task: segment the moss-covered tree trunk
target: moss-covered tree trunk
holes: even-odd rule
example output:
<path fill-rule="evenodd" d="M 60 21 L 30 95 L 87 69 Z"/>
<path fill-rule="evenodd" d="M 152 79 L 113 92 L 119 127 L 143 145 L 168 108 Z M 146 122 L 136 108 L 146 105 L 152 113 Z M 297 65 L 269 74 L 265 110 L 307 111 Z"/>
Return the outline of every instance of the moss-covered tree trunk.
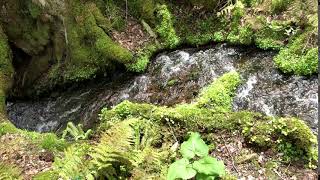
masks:
<path fill-rule="evenodd" d="M 0 27 L 0 122 L 2 121 L 6 121 L 7 119 L 5 113 L 6 115 L 5 106 L 5 101 L 6 95 L 11 87 L 12 84 L 13 70 L 11 55 L 11 50 L 10 50 L 8 42 L 7 37 L 4 33 L 1 26 Z"/>

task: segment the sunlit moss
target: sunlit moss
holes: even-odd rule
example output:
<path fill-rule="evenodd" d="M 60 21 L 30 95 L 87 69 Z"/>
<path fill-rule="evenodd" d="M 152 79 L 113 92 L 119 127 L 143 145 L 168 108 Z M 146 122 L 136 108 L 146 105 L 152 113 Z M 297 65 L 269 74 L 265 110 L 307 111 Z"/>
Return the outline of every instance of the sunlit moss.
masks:
<path fill-rule="evenodd" d="M 173 26 L 173 19 L 171 14 L 168 9 L 166 5 L 159 5 L 158 4 L 156 13 L 157 15 L 157 21 L 156 30 L 160 37 L 163 41 L 165 45 L 171 48 L 177 46 L 180 40 L 178 36 L 176 34 L 175 30 Z"/>
<path fill-rule="evenodd" d="M 214 109 L 217 111 L 230 111 L 231 109 L 234 92 L 240 83 L 241 82 L 240 77 L 240 76 L 237 72 L 233 71 L 230 72 L 225 74 L 219 78 L 207 87 L 201 92 L 199 98 L 195 101 L 197 101 L 196 104 L 198 107 L 202 107 L 210 109 Z"/>

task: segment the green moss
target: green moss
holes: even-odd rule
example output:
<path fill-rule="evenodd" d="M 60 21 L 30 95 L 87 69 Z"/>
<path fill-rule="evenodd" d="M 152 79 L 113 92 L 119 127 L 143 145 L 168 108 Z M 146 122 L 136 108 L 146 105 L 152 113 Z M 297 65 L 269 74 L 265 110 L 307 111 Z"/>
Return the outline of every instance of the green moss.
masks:
<path fill-rule="evenodd" d="M 279 53 L 274 59 L 275 62 L 278 67 L 281 70 L 286 73 L 292 73 L 300 75 L 310 75 L 318 72 L 318 48 L 316 47 L 308 47 L 308 42 L 306 42 L 311 35 L 308 33 L 306 33 L 299 36 L 295 39 L 293 41 L 287 48 L 282 49 Z"/>
<path fill-rule="evenodd" d="M 0 89 L 5 92 L 10 88 L 11 77 L 14 71 L 13 68 L 11 61 L 11 51 L 8 44 L 8 40 L 7 37 L 2 30 L 1 25 L 0 28 L 0 55 L 1 53 L 0 60 Z"/>
<path fill-rule="evenodd" d="M 180 40 L 180 39 L 176 34 L 175 30 L 173 26 L 172 18 L 171 14 L 168 9 L 166 5 L 157 5 L 156 11 L 157 13 L 157 20 L 156 31 L 159 35 L 164 44 L 164 46 L 171 48 L 173 48 L 177 46 L 179 44 Z"/>
<path fill-rule="evenodd" d="M 182 127 L 186 131 L 206 131 L 223 130 L 240 131 L 247 140 L 247 142 L 255 145 L 258 147 L 266 149 L 269 148 L 284 153 L 284 159 L 291 161 L 296 159 L 297 156 L 299 160 L 304 160 L 304 162 L 309 163 L 309 167 L 314 167 L 317 160 L 317 142 L 315 137 L 308 126 L 301 120 L 293 118 L 272 118 L 263 116 L 259 113 L 245 112 L 216 113 L 204 108 L 199 108 L 191 104 L 182 104 L 172 108 L 155 106 L 148 104 L 140 104 L 132 103 L 128 101 L 123 102 L 111 110 L 103 109 L 100 115 L 101 122 L 100 131 L 110 128 L 110 122 L 118 121 L 130 118 L 142 118 L 157 123 L 163 124 L 172 123 L 172 126 L 177 126 L 181 129 Z M 283 143 L 291 144 L 290 150 L 287 148 L 283 148 Z M 299 153 L 298 157 L 296 153 L 287 153 L 292 151 Z"/>
<path fill-rule="evenodd" d="M 101 131 L 107 129 L 115 122 L 131 118 L 142 118 L 160 124 L 165 125 L 169 123 L 187 131 L 201 131 L 210 132 L 216 130 L 221 130 L 240 131 L 249 143 L 253 144 L 261 148 L 271 148 L 276 151 L 283 152 L 287 156 L 291 162 L 297 154 L 289 152 L 299 152 L 299 160 L 304 160 L 309 163 L 310 168 L 317 162 L 317 152 L 316 154 L 317 141 L 309 127 L 301 120 L 294 118 L 277 118 L 267 117 L 260 114 L 245 111 L 239 112 L 231 112 L 232 95 L 235 89 L 240 82 L 239 75 L 235 72 L 229 72 L 218 79 L 202 91 L 194 103 L 188 104 L 180 104 L 173 107 L 164 107 L 147 104 L 139 104 L 126 101 L 122 102 L 111 110 L 105 109 L 102 110 L 100 116 L 101 123 L 99 129 Z M 287 145 L 283 146 L 284 143 L 291 144 L 291 150 L 288 150 Z"/>
<path fill-rule="evenodd" d="M 15 23 L 4 23 L 8 21 L 3 21 L 3 26 L 11 42 L 14 42 L 17 47 L 23 49 L 27 53 L 31 55 L 37 54 L 43 51 L 46 47 L 49 42 L 50 36 L 49 38 L 50 32 L 50 26 L 48 23 L 44 23 L 39 17 L 43 10 L 38 5 L 33 2 L 29 1 L 22 1 L 14 0 L 9 2 L 9 3 L 6 7 L 8 8 L 7 13 L 8 11 L 8 17 Z"/>
<path fill-rule="evenodd" d="M 5 113 L 5 100 L 7 91 L 11 88 L 12 79 L 13 71 L 14 73 L 13 67 L 11 61 L 11 51 L 9 47 L 7 37 L 2 30 L 2 28 L 0 25 L 0 55 L 1 53 L 0 60 L 0 122 L 6 120 Z"/>
<path fill-rule="evenodd" d="M 234 71 L 225 74 L 203 90 L 202 90 L 196 104 L 199 107 L 204 107 L 209 109 L 213 109 L 216 111 L 226 112 L 231 110 L 232 104 L 232 97 L 234 94 L 234 92 L 237 87 L 240 83 L 240 77 L 238 73 Z"/>
<path fill-rule="evenodd" d="M 140 73 L 145 71 L 148 65 L 151 58 L 155 53 L 161 49 L 162 48 L 158 45 L 148 44 L 142 49 L 140 49 L 135 57 L 135 63 L 127 64 L 127 69 L 134 72 L 138 72 Z"/>
<path fill-rule="evenodd" d="M 191 45 L 199 46 L 200 45 L 204 45 L 212 41 L 213 39 L 212 34 L 198 34 L 196 35 L 191 35 L 186 37 L 186 42 Z"/>
<path fill-rule="evenodd" d="M 2 122 L 4 123 L 0 123 L 0 137 L 7 134 L 20 134 L 22 135 L 32 142 L 36 144 L 40 147 L 47 150 L 52 151 L 62 151 L 68 145 L 63 139 L 59 139 L 55 134 L 51 133 L 44 133 L 30 132 L 23 130 L 17 129 L 12 123 L 6 122 Z"/>
<path fill-rule="evenodd" d="M 213 36 L 213 40 L 216 42 L 222 42 L 226 40 L 224 33 L 220 31 L 216 32 L 215 32 Z"/>
<path fill-rule="evenodd" d="M 15 127 L 12 123 L 7 122 L 4 122 L 0 123 L 0 137 L 3 135 L 7 134 L 11 134 L 19 132 L 20 131 L 16 128 Z"/>
<path fill-rule="evenodd" d="M 112 67 L 113 62 L 118 62 L 122 64 L 130 64 L 133 59 L 132 53 L 115 42 L 104 31 L 112 28 L 108 21 L 101 13 L 99 9 L 93 3 L 84 3 L 76 1 L 72 1 L 69 5 L 70 9 L 70 13 L 67 23 L 68 38 L 70 54 L 70 61 L 66 64 L 64 76 L 64 81 L 78 81 L 90 78 L 103 70 Z M 53 72 L 52 76 L 57 76 L 57 74 Z M 75 19 L 72 17 L 78 17 Z"/>

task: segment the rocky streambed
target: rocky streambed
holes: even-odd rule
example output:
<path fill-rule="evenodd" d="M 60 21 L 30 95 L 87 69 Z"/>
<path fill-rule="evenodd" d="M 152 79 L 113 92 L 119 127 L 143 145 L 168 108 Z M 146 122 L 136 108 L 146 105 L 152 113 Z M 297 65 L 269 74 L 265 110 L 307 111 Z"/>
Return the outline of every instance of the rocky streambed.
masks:
<path fill-rule="evenodd" d="M 12 122 L 19 128 L 43 132 L 60 130 L 70 121 L 84 123 L 88 128 L 97 121 L 100 110 L 104 107 L 111 107 L 126 99 L 135 102 L 143 102 L 171 106 L 178 103 L 191 102 L 198 94 L 201 88 L 209 84 L 215 79 L 228 71 L 235 70 L 241 74 L 243 81 L 242 85 L 238 88 L 233 104 L 233 109 L 237 111 L 246 109 L 263 113 L 270 116 L 293 116 L 305 120 L 312 129 L 317 132 L 318 81 L 316 76 L 304 77 L 282 74 L 275 66 L 272 59 L 276 52 L 264 51 L 248 47 L 235 47 L 222 44 L 196 48 L 183 49 L 159 54 L 151 63 L 146 73 L 139 75 L 134 75 L 126 73 L 117 73 L 112 81 L 100 79 L 74 86 L 61 92 L 53 93 L 48 97 L 35 100 L 20 100 L 10 99 L 7 103 L 8 115 Z"/>

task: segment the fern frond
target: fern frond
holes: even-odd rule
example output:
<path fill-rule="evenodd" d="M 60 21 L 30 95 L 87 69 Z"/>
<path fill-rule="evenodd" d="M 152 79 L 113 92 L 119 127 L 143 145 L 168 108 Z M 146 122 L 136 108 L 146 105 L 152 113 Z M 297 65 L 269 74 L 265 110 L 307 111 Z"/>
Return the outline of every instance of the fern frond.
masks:
<path fill-rule="evenodd" d="M 79 144 L 71 146 L 66 149 L 64 153 L 64 157 L 62 158 L 56 158 L 53 167 L 54 172 L 55 172 L 60 175 L 58 176 L 64 179 L 77 179 L 81 178 L 83 179 L 85 178 L 87 174 L 91 174 L 88 166 L 88 161 L 86 160 L 86 156 L 90 148 L 88 144 L 84 144 Z"/>
<path fill-rule="evenodd" d="M 21 170 L 18 168 L 12 165 L 8 164 L 7 164 L 0 162 L 0 180 L 20 180 L 23 178 L 19 175 L 21 174 Z"/>
<path fill-rule="evenodd" d="M 85 140 L 88 139 L 92 132 L 92 130 L 90 129 L 86 132 L 84 132 L 83 127 L 83 125 L 82 124 L 78 124 L 76 127 L 72 122 L 68 122 L 66 129 L 63 132 L 62 137 L 64 140 L 68 133 L 69 134 L 70 134 L 75 141 L 77 141 L 81 139 L 81 140 Z"/>
<path fill-rule="evenodd" d="M 129 171 L 133 168 L 134 164 L 133 162 L 134 156 L 132 152 L 135 136 L 135 132 L 132 127 L 134 123 L 138 121 L 138 119 L 131 119 L 129 120 L 123 121 L 115 124 L 106 132 L 101 136 L 100 142 L 97 146 L 93 148 L 93 153 L 89 154 L 92 158 L 92 163 L 95 168 L 96 176 L 101 176 L 101 175 L 110 179 L 117 176 L 121 173 L 120 167 L 124 167 Z"/>

